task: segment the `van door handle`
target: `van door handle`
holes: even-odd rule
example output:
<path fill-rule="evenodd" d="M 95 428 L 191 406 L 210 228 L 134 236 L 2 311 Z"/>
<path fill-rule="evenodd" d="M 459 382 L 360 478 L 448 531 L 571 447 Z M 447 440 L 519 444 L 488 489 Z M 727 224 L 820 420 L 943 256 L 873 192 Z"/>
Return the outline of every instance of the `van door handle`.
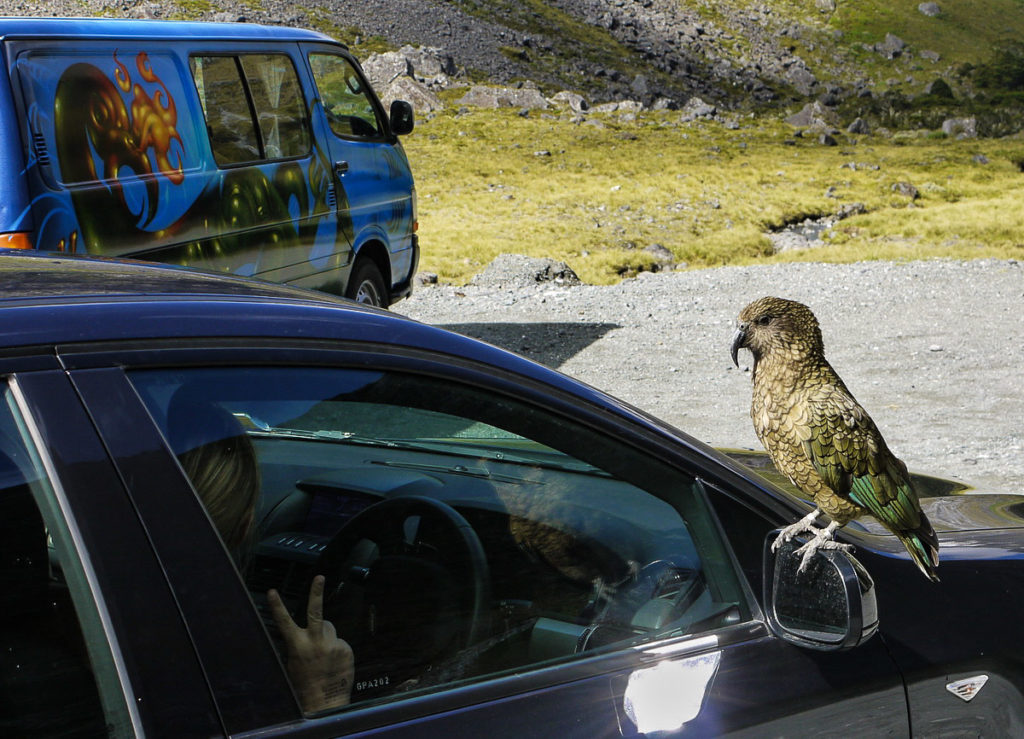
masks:
<path fill-rule="evenodd" d="M 346 161 L 337 161 L 334 165 L 334 169 L 337 176 L 340 177 L 349 171 L 349 163 Z"/>

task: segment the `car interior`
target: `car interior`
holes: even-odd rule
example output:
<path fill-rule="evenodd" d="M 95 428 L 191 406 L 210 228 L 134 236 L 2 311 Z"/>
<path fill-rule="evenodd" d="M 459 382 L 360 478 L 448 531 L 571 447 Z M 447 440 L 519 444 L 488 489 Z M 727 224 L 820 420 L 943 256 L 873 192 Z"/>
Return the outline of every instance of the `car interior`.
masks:
<path fill-rule="evenodd" d="M 744 618 L 737 584 L 726 575 L 716 535 L 700 505 L 699 482 L 659 468 L 649 457 L 620 449 L 603 449 L 609 442 L 547 411 L 430 378 L 353 370 L 219 369 L 184 371 L 149 370 L 132 373 L 132 381 L 161 424 L 184 403 L 192 410 L 198 435 L 165 430 L 179 459 L 188 447 L 242 434 L 248 438 L 259 465 L 259 490 L 252 547 L 234 555 L 272 641 L 280 638 L 266 608 L 266 591 L 276 588 L 301 626 L 312 577 L 326 576 L 325 616 L 356 653 L 353 703 L 597 653 L 605 648 L 715 628 Z M 647 482 L 646 490 L 614 474 L 621 466 Z M 577 457 L 547 444 L 555 442 L 589 452 Z M 602 467 L 587 461 L 606 452 Z"/>

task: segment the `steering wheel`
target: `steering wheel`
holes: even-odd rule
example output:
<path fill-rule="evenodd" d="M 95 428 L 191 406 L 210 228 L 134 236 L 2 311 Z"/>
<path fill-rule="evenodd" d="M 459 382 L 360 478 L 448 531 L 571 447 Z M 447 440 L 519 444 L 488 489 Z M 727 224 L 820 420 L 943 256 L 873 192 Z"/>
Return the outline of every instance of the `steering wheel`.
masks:
<path fill-rule="evenodd" d="M 685 627 L 693 615 L 690 610 L 707 588 L 703 572 L 686 557 L 654 560 L 638 570 L 633 578 L 614 592 L 601 613 L 597 614 L 587 634 L 580 640 L 577 651 L 589 650 L 635 636 L 638 629 L 647 633 Z"/>
<path fill-rule="evenodd" d="M 334 624 L 339 636 L 347 641 L 355 654 L 356 669 L 353 700 L 369 698 L 392 690 L 482 639 L 490 600 L 489 574 L 484 551 L 477 535 L 464 517 L 444 502 L 422 496 L 402 496 L 381 501 L 360 512 L 344 525 L 323 551 L 312 574 L 325 575 L 324 617 Z"/>

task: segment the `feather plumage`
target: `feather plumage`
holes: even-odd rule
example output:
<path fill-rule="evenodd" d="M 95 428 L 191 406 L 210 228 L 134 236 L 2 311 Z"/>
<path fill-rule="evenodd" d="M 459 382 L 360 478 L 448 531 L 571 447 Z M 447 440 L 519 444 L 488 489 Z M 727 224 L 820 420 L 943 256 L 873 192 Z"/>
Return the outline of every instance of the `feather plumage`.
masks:
<path fill-rule="evenodd" d="M 906 466 L 891 452 L 870 416 L 859 404 L 825 358 L 821 330 L 811 310 L 797 302 L 768 297 L 753 302 L 742 310 L 732 348 L 734 361 L 739 348 L 748 348 L 754 357 L 751 415 L 756 433 L 778 469 L 840 527 L 863 513 L 870 513 L 899 538 L 925 576 L 937 582 L 938 539 L 921 507 Z"/>

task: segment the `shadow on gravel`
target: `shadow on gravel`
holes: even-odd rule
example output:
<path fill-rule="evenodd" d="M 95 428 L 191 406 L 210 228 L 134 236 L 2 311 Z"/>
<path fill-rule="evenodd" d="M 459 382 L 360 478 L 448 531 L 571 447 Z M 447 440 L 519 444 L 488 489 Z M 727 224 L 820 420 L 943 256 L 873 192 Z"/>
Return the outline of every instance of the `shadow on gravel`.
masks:
<path fill-rule="evenodd" d="M 463 324 L 445 324 L 442 328 L 472 337 L 521 354 L 550 367 L 558 368 L 569 359 L 620 326 L 612 323 L 467 323 Z"/>

